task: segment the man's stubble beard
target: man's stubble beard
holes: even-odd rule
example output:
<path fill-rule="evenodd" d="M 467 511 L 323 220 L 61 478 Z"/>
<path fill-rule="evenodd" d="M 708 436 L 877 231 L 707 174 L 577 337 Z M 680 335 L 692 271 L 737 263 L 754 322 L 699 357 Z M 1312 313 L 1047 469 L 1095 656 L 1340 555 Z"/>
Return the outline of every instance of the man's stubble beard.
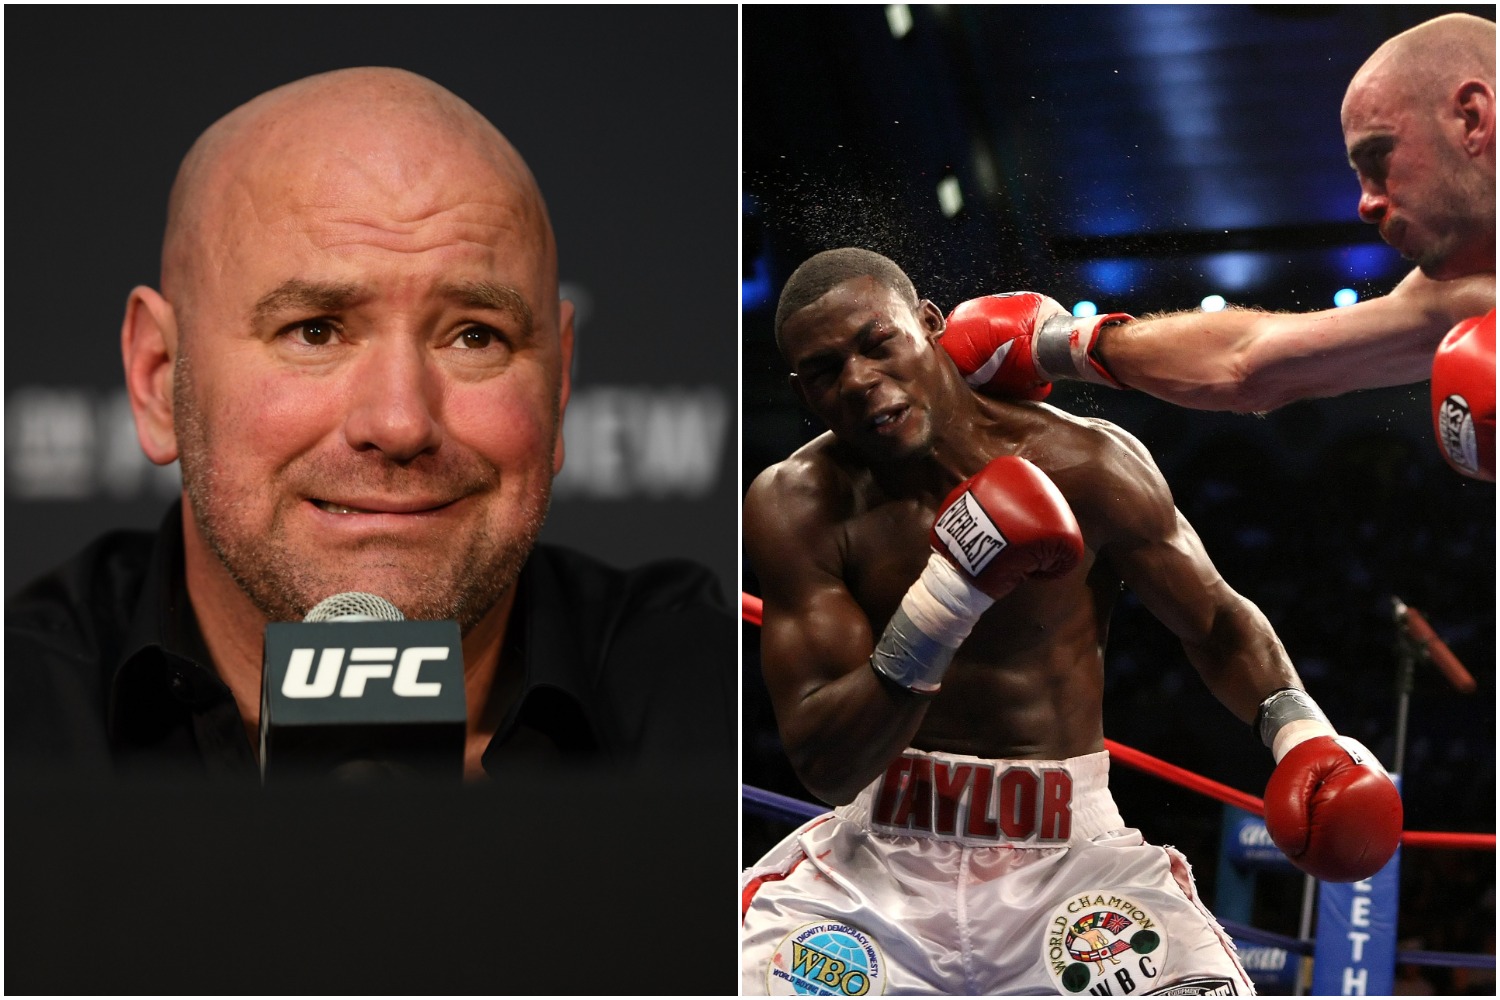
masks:
<path fill-rule="evenodd" d="M 286 507 L 278 503 L 269 530 L 263 534 L 242 526 L 250 508 L 247 495 L 235 493 L 214 461 L 214 450 L 196 395 L 184 338 L 173 372 L 173 412 L 182 478 L 198 531 L 236 585 L 269 621 L 300 621 L 314 605 L 333 594 L 364 588 L 314 564 L 291 548 L 286 536 Z M 409 620 L 456 620 L 465 636 L 488 614 L 514 584 L 537 539 L 550 504 L 551 476 L 547 475 L 522 499 L 523 516 L 510 538 L 498 538 L 485 522 L 441 580 L 412 565 L 401 565 L 395 557 L 373 568 L 401 570 L 404 594 L 377 594 L 393 601 Z M 500 472 L 484 462 L 497 481 Z M 424 554 L 415 552 L 410 555 L 415 564 Z M 559 420 L 552 436 L 562 433 Z M 394 463 L 385 463 L 388 471 L 398 468 Z"/>
<path fill-rule="evenodd" d="M 1442 158 L 1431 201 L 1426 213 L 1426 224 L 1434 238 L 1427 246 L 1419 248 L 1412 259 L 1427 277 L 1437 280 L 1449 280 L 1467 275 L 1471 270 L 1475 246 L 1493 247 L 1495 236 L 1495 198 L 1493 177 L 1485 178 L 1461 155 L 1445 143 L 1438 147 Z"/>

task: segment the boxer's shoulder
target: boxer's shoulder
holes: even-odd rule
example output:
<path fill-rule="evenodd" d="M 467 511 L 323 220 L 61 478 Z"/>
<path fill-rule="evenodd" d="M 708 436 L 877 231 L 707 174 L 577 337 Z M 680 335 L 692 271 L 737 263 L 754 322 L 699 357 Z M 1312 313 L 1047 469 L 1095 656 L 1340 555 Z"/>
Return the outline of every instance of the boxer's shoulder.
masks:
<path fill-rule="evenodd" d="M 1391 304 L 1414 314 L 1422 319 L 1429 325 L 1436 323 L 1446 328 L 1465 318 L 1480 315 L 1496 307 L 1494 271 L 1440 280 L 1429 277 L 1419 269 L 1414 269 L 1384 299 Z"/>
<path fill-rule="evenodd" d="M 1062 477 L 1086 481 L 1109 480 L 1122 476 L 1134 478 L 1155 466 L 1147 449 L 1134 435 L 1108 420 L 1068 413 L 1046 404 L 1028 405 L 1022 445 L 1017 454 L 1030 460 L 1055 480 Z"/>
<path fill-rule="evenodd" d="M 852 456 L 833 434 L 825 432 L 799 448 L 786 458 L 766 468 L 752 483 L 746 497 L 747 507 L 781 507 L 786 506 L 814 508 L 831 516 L 849 512 L 857 503 L 870 476 L 868 467 Z"/>
<path fill-rule="evenodd" d="M 1091 538 L 1115 534 L 1113 530 L 1133 522 L 1141 530 L 1160 531 L 1174 508 L 1170 490 L 1146 447 L 1131 433 L 1107 420 L 1067 413 L 1045 404 L 1033 404 L 1032 426 L 1019 453 L 1042 469 L 1057 485 Z"/>

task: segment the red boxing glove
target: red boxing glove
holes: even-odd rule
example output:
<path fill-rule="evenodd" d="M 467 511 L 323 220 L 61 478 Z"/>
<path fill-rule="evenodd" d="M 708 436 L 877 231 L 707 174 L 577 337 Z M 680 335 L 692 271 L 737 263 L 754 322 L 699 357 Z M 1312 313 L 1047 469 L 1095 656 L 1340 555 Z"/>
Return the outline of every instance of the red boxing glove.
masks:
<path fill-rule="evenodd" d="M 970 387 L 992 396 L 1040 400 L 1050 392 L 1051 382 L 1060 378 L 1079 379 L 1116 388 L 1123 388 L 1092 354 L 1100 328 L 1112 322 L 1128 321 L 1134 317 L 1119 313 L 1075 318 L 1056 300 L 1034 292 L 1013 292 L 979 298 L 958 305 L 949 316 L 941 342 Z"/>
<path fill-rule="evenodd" d="M 1027 577 L 1047 578 L 1063 575 L 1076 566 L 1083 554 L 1082 534 L 1066 501 L 1050 479 L 1028 460 L 1002 455 L 954 490 L 944 501 L 928 538 L 934 550 L 921 574 L 908 591 L 871 655 L 871 667 L 895 684 L 926 695 L 938 691 L 953 656 L 982 614 Z"/>
<path fill-rule="evenodd" d="M 1404 813 L 1398 790 L 1382 767 L 1360 743 L 1346 737 L 1318 736 L 1295 745 L 1283 756 L 1268 784 L 1265 795 L 1265 822 L 1271 838 L 1298 868 L 1325 882 L 1352 882 L 1371 877 L 1388 863 L 1399 843 Z"/>
<path fill-rule="evenodd" d="M 1435 355 L 1431 385 L 1435 433 L 1445 458 L 1454 469 L 1468 477 L 1495 482 L 1495 312 L 1493 308 L 1487 315 L 1461 321 L 1444 338 Z"/>
<path fill-rule="evenodd" d="M 1046 296 L 1030 292 L 1011 292 L 970 300 L 957 306 L 947 318 L 945 331 L 940 342 L 970 386 L 989 395 L 1039 401 L 1051 393 L 1051 382 L 1037 372 L 1032 355 L 1032 341 L 1035 328 L 1053 316 L 1067 314 L 1061 304 Z"/>
<path fill-rule="evenodd" d="M 1064 575 L 1075 567 L 1083 555 L 1082 533 L 1066 500 L 1048 477 L 1027 459 L 1004 455 L 991 461 L 984 469 L 957 487 L 944 501 L 929 536 L 930 545 L 990 597 L 1000 599 L 1027 577 L 1052 578 Z"/>

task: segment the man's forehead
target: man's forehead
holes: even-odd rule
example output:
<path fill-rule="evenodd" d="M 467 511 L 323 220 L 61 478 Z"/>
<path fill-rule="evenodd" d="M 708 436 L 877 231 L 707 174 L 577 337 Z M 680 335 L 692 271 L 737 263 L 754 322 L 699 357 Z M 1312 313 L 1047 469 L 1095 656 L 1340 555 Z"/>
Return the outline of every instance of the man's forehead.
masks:
<path fill-rule="evenodd" d="M 857 319 L 887 316 L 893 317 L 909 310 L 902 296 L 873 276 L 855 276 L 837 284 L 789 318 L 788 325 L 802 317 L 805 321 L 821 325 L 842 320 L 852 322 Z"/>
<path fill-rule="evenodd" d="M 312 244 L 327 249 L 358 242 L 363 236 L 394 251 L 420 251 L 445 241 L 492 249 L 496 257 L 539 266 L 542 284 L 556 284 L 555 246 L 544 202 L 525 162 L 497 131 L 469 106 L 429 81 L 396 70 L 331 74 L 278 89 L 236 110 L 209 129 L 188 155 L 174 189 L 163 263 L 165 285 L 172 270 L 189 271 L 220 248 L 230 253 L 237 242 L 301 229 Z"/>
<path fill-rule="evenodd" d="M 787 318 L 783 326 L 783 338 L 789 360 L 829 347 L 829 342 L 852 338 L 888 323 L 899 323 L 911 310 L 899 293 L 870 276 L 858 276 L 841 282 Z"/>

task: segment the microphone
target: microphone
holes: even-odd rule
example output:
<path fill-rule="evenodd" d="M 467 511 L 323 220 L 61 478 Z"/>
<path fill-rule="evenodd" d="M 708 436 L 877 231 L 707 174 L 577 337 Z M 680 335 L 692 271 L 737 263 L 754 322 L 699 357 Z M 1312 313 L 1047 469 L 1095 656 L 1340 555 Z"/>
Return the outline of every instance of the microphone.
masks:
<path fill-rule="evenodd" d="M 312 608 L 301 622 L 268 623 L 265 633 L 259 737 L 262 782 L 325 777 L 364 783 L 418 777 L 456 782 L 462 779 L 466 718 L 461 637 L 455 621 L 408 621 L 390 601 L 373 594 L 352 592 L 333 595 Z"/>
<path fill-rule="evenodd" d="M 1426 653 L 1433 664 L 1456 690 L 1466 694 L 1473 693 L 1477 686 L 1476 681 L 1436 633 L 1421 613 L 1415 608 L 1408 606 L 1398 597 L 1393 596 L 1392 601 L 1395 620 Z"/>

